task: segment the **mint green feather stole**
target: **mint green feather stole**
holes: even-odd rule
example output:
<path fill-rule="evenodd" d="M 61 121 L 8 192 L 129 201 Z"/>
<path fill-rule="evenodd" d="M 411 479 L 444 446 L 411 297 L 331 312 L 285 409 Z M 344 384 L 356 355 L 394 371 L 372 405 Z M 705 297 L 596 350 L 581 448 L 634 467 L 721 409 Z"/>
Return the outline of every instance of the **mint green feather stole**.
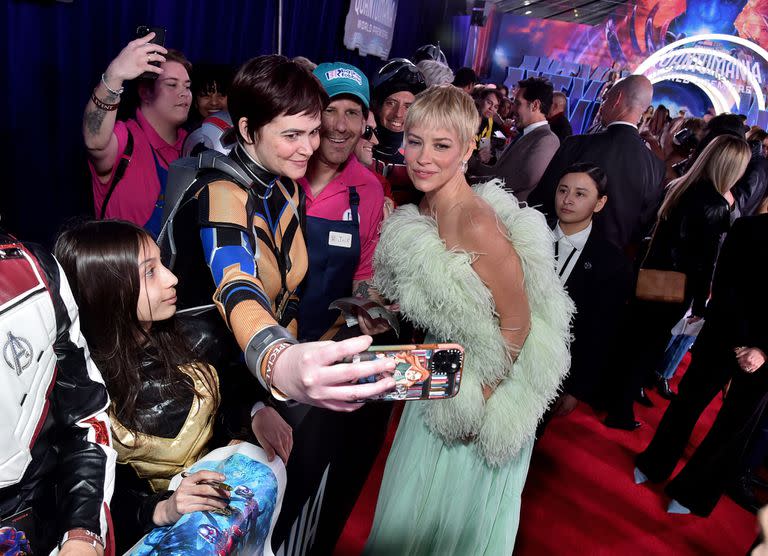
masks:
<path fill-rule="evenodd" d="M 475 187 L 475 192 L 495 210 L 521 260 L 525 278 L 525 288 L 531 311 L 531 330 L 518 357 L 513 363 L 500 330 L 491 293 L 471 267 L 475 254 L 448 250 L 439 236 L 435 219 L 420 214 L 414 204 L 400 207 L 384 223 L 375 257 L 375 285 L 386 298 L 398 301 L 404 316 L 441 342 L 456 342 L 465 347 L 465 366 L 459 394 L 454 399 L 407 402 L 419 404 L 428 428 L 448 444 L 470 440 L 489 466 L 503 466 L 534 438 L 536 427 L 550 403 L 557 397 L 559 387 L 569 368 L 570 322 L 574 309 L 555 272 L 553 248 L 554 238 L 542 214 L 521 204 L 495 180 Z M 483 400 L 482 384 L 498 384 L 488 401 Z"/>

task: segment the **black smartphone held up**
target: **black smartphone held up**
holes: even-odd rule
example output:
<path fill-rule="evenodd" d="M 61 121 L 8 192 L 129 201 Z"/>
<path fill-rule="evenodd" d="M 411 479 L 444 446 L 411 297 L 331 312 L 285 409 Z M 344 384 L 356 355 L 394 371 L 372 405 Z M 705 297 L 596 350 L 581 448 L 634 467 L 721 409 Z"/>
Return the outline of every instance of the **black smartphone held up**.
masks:
<path fill-rule="evenodd" d="M 156 34 L 150 42 L 150 44 L 155 44 L 160 46 L 164 46 L 165 40 L 165 34 L 166 32 L 164 28 L 155 27 L 151 27 L 144 25 L 139 25 L 136 30 L 136 38 L 142 38 L 153 32 Z M 139 79 L 157 79 L 158 74 L 151 72 L 145 72 L 139 76 Z M 160 61 L 153 61 L 150 64 L 160 68 Z"/>

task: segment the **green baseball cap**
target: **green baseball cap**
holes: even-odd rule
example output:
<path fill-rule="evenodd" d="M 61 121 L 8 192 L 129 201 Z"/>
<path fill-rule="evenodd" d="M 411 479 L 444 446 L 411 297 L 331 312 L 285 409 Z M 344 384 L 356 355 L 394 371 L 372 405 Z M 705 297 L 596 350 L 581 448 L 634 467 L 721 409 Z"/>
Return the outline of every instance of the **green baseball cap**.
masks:
<path fill-rule="evenodd" d="M 353 95 L 362 101 L 365 108 L 369 108 L 370 100 L 369 82 L 364 73 L 358 68 L 352 65 L 340 62 L 324 63 L 317 66 L 313 73 L 318 78 L 331 99 L 338 95 L 345 94 Z"/>

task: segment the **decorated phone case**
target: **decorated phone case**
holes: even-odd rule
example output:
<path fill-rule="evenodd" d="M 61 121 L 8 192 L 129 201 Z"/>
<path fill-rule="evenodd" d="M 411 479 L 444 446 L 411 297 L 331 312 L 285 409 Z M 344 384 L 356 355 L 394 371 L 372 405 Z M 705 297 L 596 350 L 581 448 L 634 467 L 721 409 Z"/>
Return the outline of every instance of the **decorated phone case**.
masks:
<path fill-rule="evenodd" d="M 413 345 L 381 346 L 373 346 L 352 360 L 368 361 L 386 357 L 396 360 L 396 367 L 393 374 L 396 384 L 396 390 L 370 400 L 390 401 L 405 400 L 447 399 L 454 396 L 459 392 L 464 356 L 464 348 L 457 344 L 428 344 Z M 359 381 L 363 383 L 376 381 L 379 377 L 373 376 Z"/>

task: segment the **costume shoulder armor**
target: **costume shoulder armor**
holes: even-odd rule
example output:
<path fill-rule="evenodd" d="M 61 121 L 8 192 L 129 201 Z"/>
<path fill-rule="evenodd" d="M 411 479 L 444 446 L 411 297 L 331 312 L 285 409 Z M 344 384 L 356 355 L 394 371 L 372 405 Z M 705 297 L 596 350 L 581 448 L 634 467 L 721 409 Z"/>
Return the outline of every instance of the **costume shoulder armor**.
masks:
<path fill-rule="evenodd" d="M 31 452 L 39 427 L 47 415 L 47 393 L 55 376 L 56 356 L 51 338 L 58 337 L 57 312 L 49 292 L 48 277 L 54 277 L 58 286 L 58 268 L 52 256 L 44 255 L 38 259 L 32 251 L 6 233 L 0 236 L 0 273 L 3 277 L 0 293 L 0 366 L 4 367 L 0 373 L 0 403 L 4 408 L 5 426 L 0 427 L 0 488 L 15 484 L 21 479 L 32 459 Z"/>

